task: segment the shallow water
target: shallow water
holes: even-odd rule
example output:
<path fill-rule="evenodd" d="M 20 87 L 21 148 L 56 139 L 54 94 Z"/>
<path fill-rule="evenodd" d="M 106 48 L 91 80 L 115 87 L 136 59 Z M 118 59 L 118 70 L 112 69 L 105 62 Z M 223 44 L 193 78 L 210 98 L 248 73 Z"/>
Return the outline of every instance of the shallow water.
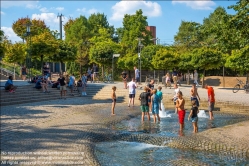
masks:
<path fill-rule="evenodd" d="M 153 121 L 153 117 L 151 114 L 150 117 L 151 118 L 150 123 L 147 119 L 147 116 L 145 116 L 145 121 L 141 123 L 141 116 L 136 117 L 129 120 L 125 120 L 120 123 L 113 125 L 110 127 L 114 130 L 128 131 L 130 132 L 145 133 L 154 134 L 162 136 L 174 137 L 179 136 L 179 130 L 178 115 L 173 112 L 175 111 L 169 110 L 165 110 L 166 112 L 167 117 L 161 117 L 161 121 L 159 122 L 154 123 Z M 214 113 L 214 115 L 215 119 L 211 121 L 209 118 L 208 112 L 205 113 L 201 112 L 199 119 L 198 117 L 198 128 L 199 132 L 204 131 L 211 128 L 221 127 L 232 124 L 240 122 L 245 120 L 249 120 L 247 116 L 239 115 L 224 114 L 218 113 Z M 187 112 L 186 111 L 185 120 L 185 125 L 183 133 L 180 134 L 182 135 L 191 135 L 193 131 L 192 121 L 188 121 L 188 117 L 189 113 Z"/>
<path fill-rule="evenodd" d="M 102 166 L 128 166 L 151 165 L 211 165 L 209 166 L 218 165 L 247 165 L 249 161 L 244 159 L 234 158 L 227 156 L 205 152 L 176 149 L 163 146 L 157 146 L 149 144 L 135 142 L 117 141 L 115 142 L 104 142 L 97 144 L 96 143 L 95 154 L 101 165 Z"/>

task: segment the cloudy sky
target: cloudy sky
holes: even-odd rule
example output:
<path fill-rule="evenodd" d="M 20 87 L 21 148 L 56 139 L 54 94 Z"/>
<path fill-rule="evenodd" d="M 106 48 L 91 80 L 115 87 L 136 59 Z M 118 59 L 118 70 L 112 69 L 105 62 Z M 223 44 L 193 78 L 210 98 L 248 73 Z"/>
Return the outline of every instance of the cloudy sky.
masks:
<path fill-rule="evenodd" d="M 235 1 L 219 1 L 203 0 L 199 1 L 193 0 L 185 0 L 181 1 L 177 0 L 153 1 L 113 1 L 84 1 L 86 0 L 78 1 L 22 1 L 17 0 L 13 1 L 1 1 L 1 28 L 12 41 L 21 41 L 21 39 L 15 35 L 11 27 L 14 21 L 18 20 L 18 18 L 26 17 L 44 20 L 49 27 L 54 30 L 59 30 L 59 20 L 58 15 L 63 14 L 63 24 L 65 24 L 69 18 L 76 18 L 82 15 L 89 16 L 93 13 L 104 13 L 107 17 L 110 25 L 114 25 L 115 28 L 121 27 L 124 14 L 134 14 L 137 9 L 142 9 L 144 14 L 148 17 L 148 24 L 157 28 L 157 36 L 160 40 L 161 43 L 171 44 L 173 41 L 182 20 L 187 21 L 193 21 L 201 23 L 206 16 L 207 18 L 212 11 L 219 6 L 221 6 L 225 8 L 229 14 L 234 14 L 234 10 L 230 9 L 228 11 L 227 7 L 237 2 Z"/>

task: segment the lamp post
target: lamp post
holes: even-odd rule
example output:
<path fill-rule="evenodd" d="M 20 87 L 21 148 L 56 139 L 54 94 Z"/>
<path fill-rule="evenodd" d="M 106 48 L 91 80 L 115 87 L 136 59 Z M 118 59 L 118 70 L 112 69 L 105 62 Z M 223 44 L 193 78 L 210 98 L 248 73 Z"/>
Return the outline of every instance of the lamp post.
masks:
<path fill-rule="evenodd" d="M 28 39 L 29 36 L 29 42 L 28 44 L 28 40 L 27 41 L 28 46 L 29 46 L 28 50 L 28 54 L 27 63 L 28 61 L 27 65 L 29 70 L 29 82 L 31 83 L 32 80 L 31 75 L 32 74 L 31 71 L 31 65 L 32 67 L 31 60 L 31 33 L 30 28 L 32 24 L 31 23 L 30 19 L 28 17 L 27 20 L 28 22 L 26 24 L 26 33 L 27 39 Z"/>
<path fill-rule="evenodd" d="M 140 73 L 139 71 L 140 75 L 140 85 L 141 83 L 141 75 L 142 77 L 141 72 L 141 49 L 143 46 L 141 43 L 142 39 L 143 40 L 145 39 L 139 38 L 135 39 L 139 41 L 138 44 L 138 56 L 139 60 L 138 65 L 139 65 L 139 69 Z"/>
<path fill-rule="evenodd" d="M 155 45 L 158 45 L 160 40 L 159 38 L 152 38 L 154 39 L 149 39 L 153 41 Z M 155 68 L 154 70 L 154 81 L 155 79 Z"/>

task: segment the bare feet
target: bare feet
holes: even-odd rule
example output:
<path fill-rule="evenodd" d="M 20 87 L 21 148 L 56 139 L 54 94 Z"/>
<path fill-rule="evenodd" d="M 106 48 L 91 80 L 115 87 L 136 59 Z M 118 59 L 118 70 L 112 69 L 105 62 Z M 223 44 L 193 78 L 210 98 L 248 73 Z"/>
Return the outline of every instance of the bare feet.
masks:
<path fill-rule="evenodd" d="M 116 114 L 112 114 L 110 115 L 114 115 Z"/>

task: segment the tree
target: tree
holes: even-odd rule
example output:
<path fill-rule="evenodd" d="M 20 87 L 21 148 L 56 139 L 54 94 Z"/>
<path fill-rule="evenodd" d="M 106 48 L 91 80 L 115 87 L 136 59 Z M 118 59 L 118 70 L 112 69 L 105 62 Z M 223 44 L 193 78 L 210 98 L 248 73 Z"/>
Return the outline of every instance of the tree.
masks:
<path fill-rule="evenodd" d="M 194 67 L 196 68 L 203 69 L 202 85 L 204 88 L 204 83 L 205 71 L 208 70 L 213 69 L 217 69 L 223 65 L 222 59 L 223 60 L 221 52 L 214 50 L 210 48 L 204 47 L 200 48 L 198 48 L 193 50 L 192 53 L 192 58 L 191 62 Z"/>
<path fill-rule="evenodd" d="M 160 48 L 156 53 L 156 55 L 152 57 L 152 62 L 151 62 L 154 68 L 157 69 L 172 69 L 178 66 L 179 61 L 179 57 L 177 53 L 177 52 L 170 48 Z"/>
<path fill-rule="evenodd" d="M 75 46 L 72 46 L 67 43 L 66 42 L 62 40 L 58 40 L 57 43 L 58 41 L 58 49 L 57 54 L 55 54 L 52 56 L 50 58 L 51 61 L 56 62 L 64 63 L 65 62 L 74 61 L 76 58 L 76 52 L 77 50 Z"/>
<path fill-rule="evenodd" d="M 32 43 L 28 40 L 29 42 L 27 43 L 29 43 L 31 58 L 39 59 L 41 63 L 41 69 L 42 71 L 43 62 L 44 58 L 45 60 L 49 60 L 53 55 L 58 53 L 58 43 L 55 38 L 49 31 L 46 31 L 41 34 L 33 37 L 32 38 Z"/>
<path fill-rule="evenodd" d="M 13 44 L 9 42 L 10 43 L 6 43 L 5 46 L 6 52 L 5 50 L 5 55 L 3 59 L 6 62 L 11 63 L 15 63 L 24 64 L 26 57 L 26 45 L 22 43 L 17 43 Z"/>
<path fill-rule="evenodd" d="M 118 61 L 118 66 L 123 69 L 132 69 L 135 64 L 137 64 L 137 60 L 134 59 L 138 59 L 139 46 L 139 42 L 138 38 L 141 39 L 141 45 L 146 46 L 153 43 L 151 34 L 147 29 L 146 31 L 146 26 L 148 26 L 147 17 L 142 15 L 144 14 L 140 8 L 134 15 L 130 15 L 126 14 L 123 19 L 123 28 L 117 29 L 117 34 L 121 37 L 117 37 L 120 39 L 120 43 L 123 49 L 126 49 L 120 51 L 126 54 L 122 54 Z M 126 66 L 129 64 L 131 66 Z M 124 66 L 122 65 L 127 64 Z"/>
<path fill-rule="evenodd" d="M 242 73 L 247 72 L 249 75 L 249 46 L 246 46 L 245 48 L 238 50 L 239 49 L 235 50 L 232 51 L 232 55 L 231 56 L 227 58 L 225 65 L 225 66 L 236 70 L 241 72 Z M 248 76 L 247 79 L 248 81 Z"/>
<path fill-rule="evenodd" d="M 180 70 L 187 71 L 188 73 L 187 85 L 188 84 L 189 84 L 190 77 L 189 70 L 193 69 L 194 67 L 192 63 L 191 64 L 192 57 L 192 53 L 190 52 L 186 52 L 183 54 L 181 54 L 178 66 Z"/>
<path fill-rule="evenodd" d="M 1 59 L 4 55 L 4 48 L 5 50 L 3 42 L 4 38 L 4 31 L 0 30 L 0 57 Z"/>
<path fill-rule="evenodd" d="M 46 25 L 44 21 L 40 20 L 35 20 L 37 19 L 30 20 L 30 18 L 20 18 L 12 24 L 12 28 L 16 35 L 18 36 L 22 39 L 26 39 L 27 37 L 26 32 L 27 32 L 26 28 L 26 24 L 30 23 L 32 24 L 30 30 L 30 31 L 32 35 L 33 36 L 38 35 L 44 32 L 45 31 L 49 30 L 49 29 Z"/>

